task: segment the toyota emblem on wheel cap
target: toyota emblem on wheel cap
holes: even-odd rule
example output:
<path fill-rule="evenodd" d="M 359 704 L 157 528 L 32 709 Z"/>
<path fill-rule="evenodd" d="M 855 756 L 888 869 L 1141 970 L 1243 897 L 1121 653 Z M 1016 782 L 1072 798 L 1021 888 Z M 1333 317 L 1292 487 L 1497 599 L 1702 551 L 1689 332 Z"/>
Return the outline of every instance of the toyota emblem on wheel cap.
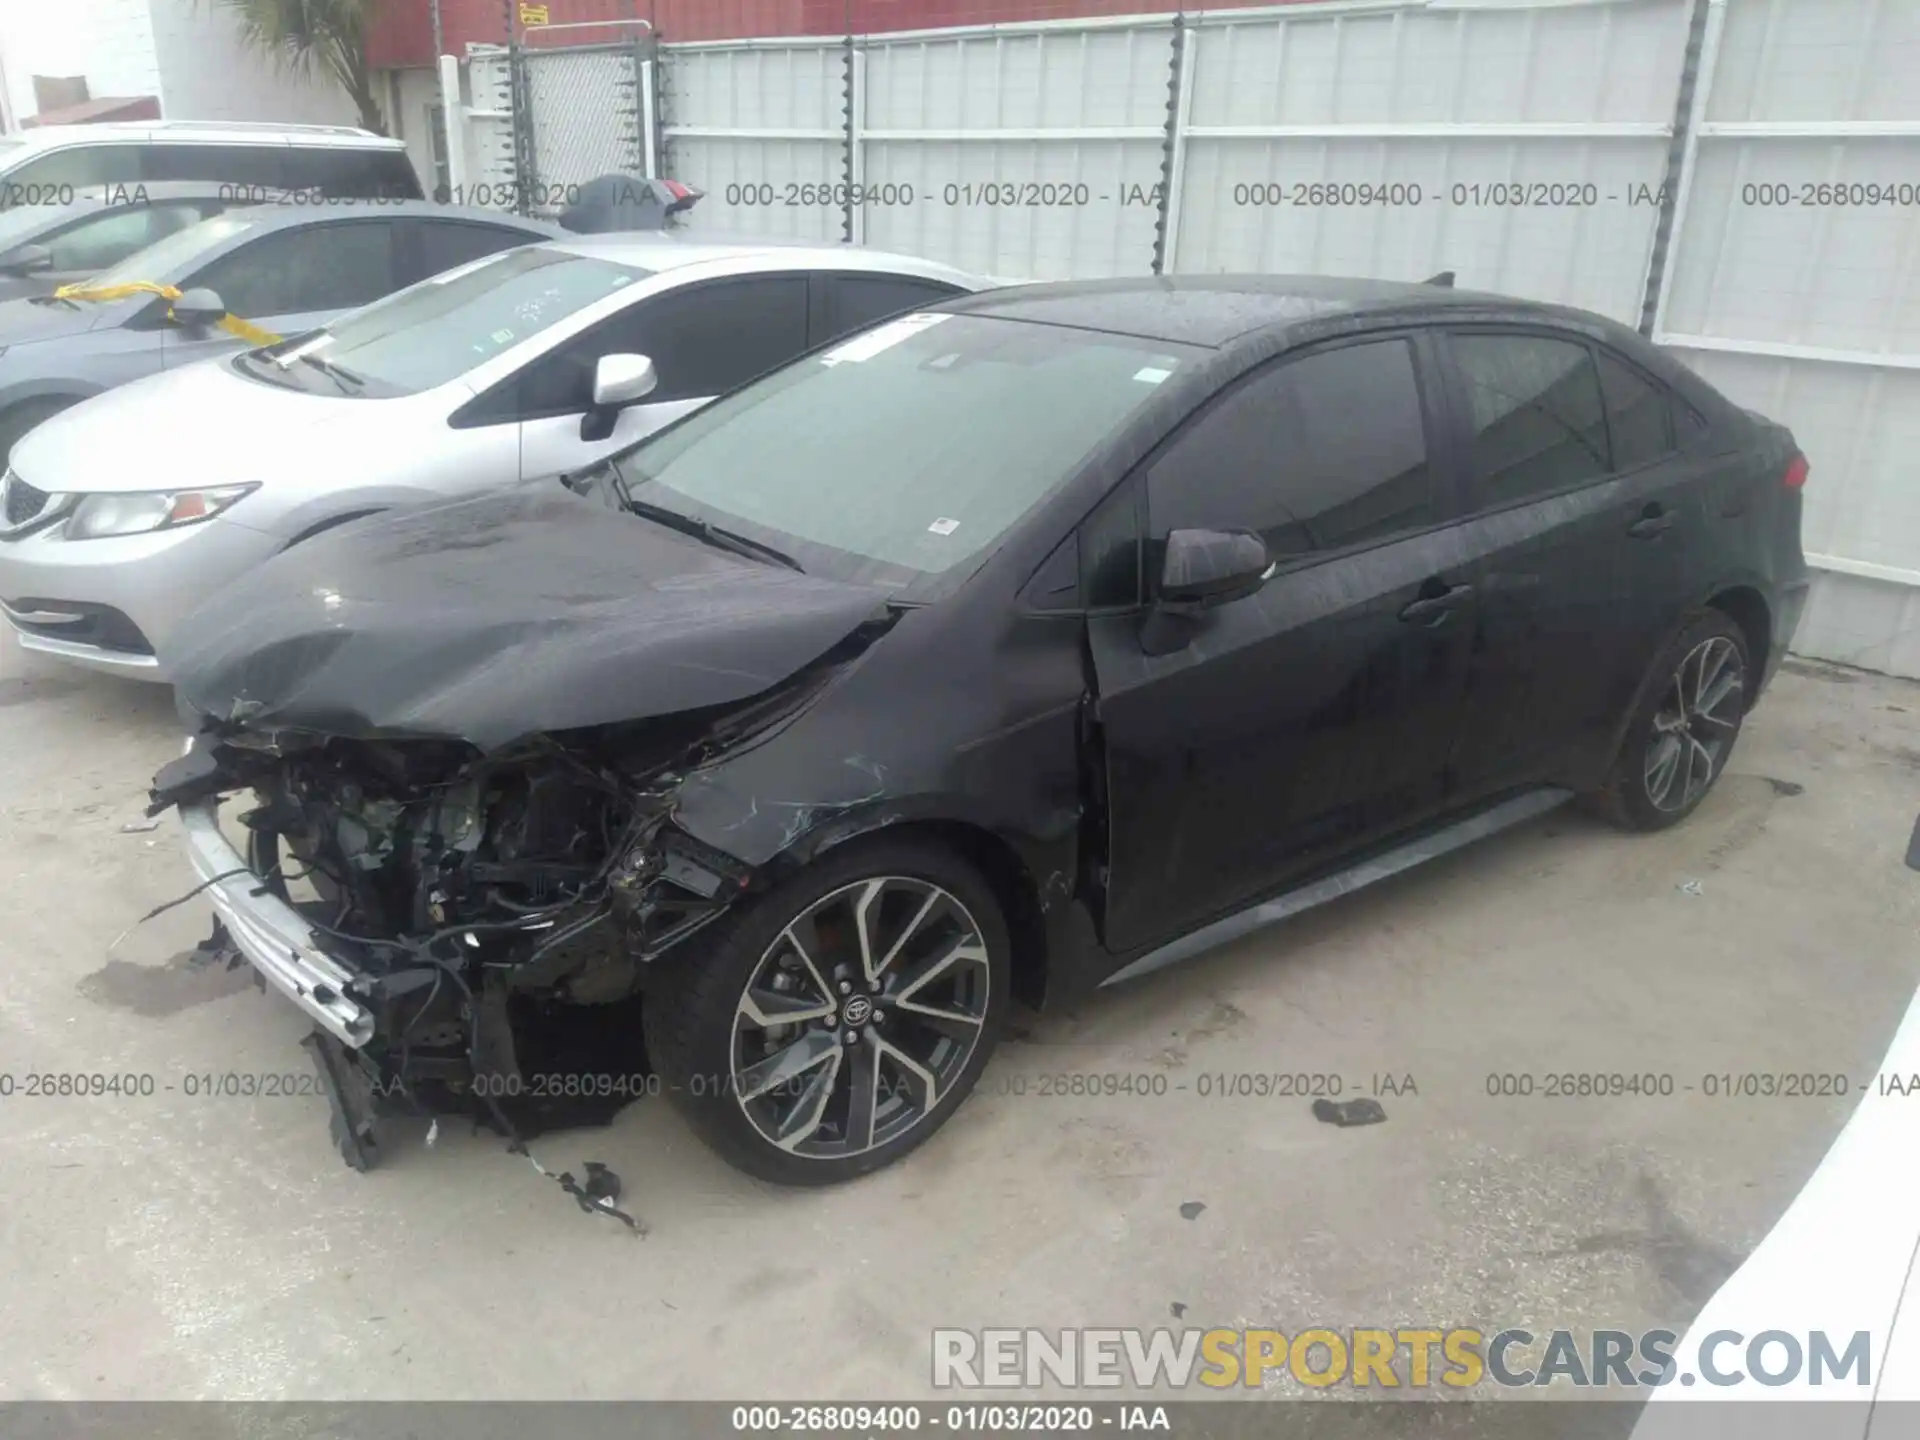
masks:
<path fill-rule="evenodd" d="M 845 1023 L 856 1026 L 863 1024 L 871 1018 L 873 1007 L 872 1001 L 867 996 L 856 994 L 846 998 L 842 1008 L 842 1018 Z"/>

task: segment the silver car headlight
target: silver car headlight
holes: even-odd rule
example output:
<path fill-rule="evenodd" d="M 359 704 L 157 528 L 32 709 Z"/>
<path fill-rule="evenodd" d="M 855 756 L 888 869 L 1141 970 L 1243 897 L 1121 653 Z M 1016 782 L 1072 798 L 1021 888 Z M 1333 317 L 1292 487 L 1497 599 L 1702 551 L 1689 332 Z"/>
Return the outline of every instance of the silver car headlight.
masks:
<path fill-rule="evenodd" d="M 213 518 L 259 487 L 256 482 L 222 487 L 152 492 L 94 493 L 79 495 L 63 532 L 65 539 L 76 540 L 122 536 L 176 528 Z"/>

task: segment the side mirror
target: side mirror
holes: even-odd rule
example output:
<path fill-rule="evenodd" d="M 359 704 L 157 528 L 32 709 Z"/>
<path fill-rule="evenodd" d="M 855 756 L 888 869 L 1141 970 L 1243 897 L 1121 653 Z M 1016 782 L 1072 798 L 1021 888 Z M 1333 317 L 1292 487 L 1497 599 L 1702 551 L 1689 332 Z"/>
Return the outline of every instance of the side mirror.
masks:
<path fill-rule="evenodd" d="M 1271 569 L 1265 542 L 1252 533 L 1183 529 L 1169 533 L 1161 570 L 1159 593 L 1161 604 L 1197 609 L 1214 608 L 1257 593 Z"/>
<path fill-rule="evenodd" d="M 1151 656 L 1170 653 L 1184 647 L 1191 638 L 1198 614 L 1243 599 L 1259 591 L 1273 570 L 1264 541 L 1257 534 L 1180 528 L 1169 533 L 1161 566 L 1157 602 L 1149 612 L 1141 634 L 1142 649 Z"/>
<path fill-rule="evenodd" d="M 47 246 L 36 244 L 24 244 L 10 250 L 0 257 L 0 273 L 21 277 L 51 270 L 54 263 L 53 254 Z"/>
<path fill-rule="evenodd" d="M 657 386 L 657 375 L 650 357 L 642 355 L 619 353 L 601 356 L 596 363 L 592 407 L 582 416 L 579 433 L 582 441 L 595 442 L 606 439 L 613 433 L 620 408 L 639 402 Z"/>
<path fill-rule="evenodd" d="M 171 306 L 172 317 L 180 323 L 189 326 L 208 326 L 216 324 L 228 314 L 226 305 L 214 291 L 203 287 L 187 290 Z"/>
<path fill-rule="evenodd" d="M 595 407 L 615 408 L 636 402 L 651 392 L 658 385 L 654 364 L 648 356 L 633 354 L 610 354 L 600 357 L 596 365 L 593 398 Z"/>

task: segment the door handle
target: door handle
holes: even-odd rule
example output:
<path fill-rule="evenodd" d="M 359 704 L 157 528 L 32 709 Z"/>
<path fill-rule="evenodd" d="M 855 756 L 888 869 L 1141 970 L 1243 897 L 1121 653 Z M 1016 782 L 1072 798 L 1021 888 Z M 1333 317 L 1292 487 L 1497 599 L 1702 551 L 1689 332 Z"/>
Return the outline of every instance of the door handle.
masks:
<path fill-rule="evenodd" d="M 1403 622 L 1439 624 L 1453 611 L 1465 604 L 1471 598 L 1473 586 L 1461 583 L 1440 593 L 1415 599 L 1399 611 L 1399 617 Z"/>
<path fill-rule="evenodd" d="M 1661 509 L 1650 511 L 1630 526 L 1627 532 L 1631 538 L 1641 539 L 1654 538 L 1672 527 L 1676 519 L 1672 512 Z"/>

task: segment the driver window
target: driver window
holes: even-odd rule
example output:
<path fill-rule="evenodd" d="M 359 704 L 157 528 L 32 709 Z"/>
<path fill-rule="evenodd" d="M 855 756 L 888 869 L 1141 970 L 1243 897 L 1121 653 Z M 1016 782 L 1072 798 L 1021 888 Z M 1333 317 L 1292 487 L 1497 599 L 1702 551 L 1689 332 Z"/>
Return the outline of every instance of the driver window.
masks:
<path fill-rule="evenodd" d="M 1174 529 L 1250 530 L 1261 535 L 1274 559 L 1352 546 L 1429 525 L 1439 519 L 1412 347 L 1403 337 L 1335 347 L 1277 362 L 1235 385 L 1190 421 L 1148 469 L 1148 499 L 1152 545 L 1147 574 L 1154 575 L 1167 533 Z"/>
<path fill-rule="evenodd" d="M 807 347 L 807 283 L 804 275 L 764 275 L 721 281 L 658 294 L 603 320 L 527 366 L 482 403 L 485 420 L 528 419 L 582 413 L 591 407 L 593 381 L 599 357 L 617 353 L 644 354 L 653 360 L 659 381 L 648 403 L 713 398 L 799 356 Z"/>
<path fill-rule="evenodd" d="M 154 202 L 119 209 L 107 214 L 92 217 L 67 227 L 45 242 L 51 254 L 53 271 L 91 273 L 108 267 L 174 231 L 201 219 L 198 207 L 192 202 Z"/>
<path fill-rule="evenodd" d="M 247 318 L 344 310 L 371 302 L 395 290 L 391 226 L 386 220 L 352 221 L 287 228 L 270 232 L 215 261 L 183 283 L 182 288 L 206 287 L 216 292 L 232 314 Z"/>

